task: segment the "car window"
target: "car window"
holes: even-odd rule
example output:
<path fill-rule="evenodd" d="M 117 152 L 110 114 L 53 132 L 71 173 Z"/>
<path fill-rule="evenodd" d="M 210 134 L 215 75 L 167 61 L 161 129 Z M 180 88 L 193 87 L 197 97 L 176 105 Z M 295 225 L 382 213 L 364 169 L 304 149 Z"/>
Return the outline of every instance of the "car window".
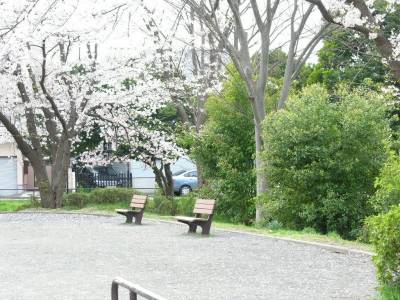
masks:
<path fill-rule="evenodd" d="M 186 172 L 185 170 L 180 170 L 175 172 L 174 171 L 173 176 L 177 176 L 182 174 Z"/>
<path fill-rule="evenodd" d="M 191 171 L 193 172 L 189 172 L 184 175 L 186 177 L 197 177 L 197 172 L 195 171 Z"/>

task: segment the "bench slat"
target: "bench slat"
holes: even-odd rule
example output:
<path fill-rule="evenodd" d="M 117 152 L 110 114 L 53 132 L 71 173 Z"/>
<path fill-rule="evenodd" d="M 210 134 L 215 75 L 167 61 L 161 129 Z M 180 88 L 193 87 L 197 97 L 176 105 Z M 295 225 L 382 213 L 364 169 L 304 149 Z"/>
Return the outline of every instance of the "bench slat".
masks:
<path fill-rule="evenodd" d="M 196 204 L 208 204 L 213 205 L 215 204 L 215 200 L 213 199 L 197 199 L 196 202 Z"/>
<path fill-rule="evenodd" d="M 206 214 L 210 215 L 213 214 L 213 210 L 211 209 L 212 210 L 208 209 L 196 208 L 193 210 L 193 213 L 198 214 Z"/>
<path fill-rule="evenodd" d="M 145 207 L 145 203 L 140 204 L 138 203 L 134 203 L 130 205 L 132 206 L 130 207 L 135 208 L 144 208 Z"/>
<path fill-rule="evenodd" d="M 202 204 L 196 203 L 195 206 L 195 208 L 204 209 L 208 209 L 212 210 L 214 209 L 214 205 L 212 204 Z"/>
<path fill-rule="evenodd" d="M 132 199 L 131 203 L 146 203 L 146 199 Z"/>

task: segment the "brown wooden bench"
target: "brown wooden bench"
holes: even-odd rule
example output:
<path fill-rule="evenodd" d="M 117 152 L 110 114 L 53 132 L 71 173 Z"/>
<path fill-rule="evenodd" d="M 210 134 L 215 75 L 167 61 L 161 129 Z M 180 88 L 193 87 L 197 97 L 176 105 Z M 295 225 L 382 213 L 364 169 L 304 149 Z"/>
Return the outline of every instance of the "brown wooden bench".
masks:
<path fill-rule="evenodd" d="M 189 227 L 189 233 L 195 233 L 198 225 L 202 228 L 202 234 L 209 234 L 213 217 L 215 206 L 216 201 L 212 199 L 197 199 L 194 208 L 193 213 L 196 217 L 176 216 L 175 218 L 177 221 L 188 225 Z"/>
<path fill-rule="evenodd" d="M 135 218 L 135 224 L 136 224 L 140 225 L 143 217 L 145 207 L 148 197 L 145 195 L 138 195 L 134 194 L 131 201 L 130 206 L 131 209 L 116 209 L 115 211 L 119 214 L 126 216 L 126 223 L 132 223 L 133 218 Z"/>

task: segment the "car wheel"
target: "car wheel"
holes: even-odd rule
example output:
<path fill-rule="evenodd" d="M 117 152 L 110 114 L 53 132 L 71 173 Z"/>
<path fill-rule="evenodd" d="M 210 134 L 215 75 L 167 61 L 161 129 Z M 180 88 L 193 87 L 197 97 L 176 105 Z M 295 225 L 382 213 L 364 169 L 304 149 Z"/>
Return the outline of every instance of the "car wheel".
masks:
<path fill-rule="evenodd" d="M 181 187 L 180 190 L 180 195 L 183 196 L 184 196 L 190 193 L 192 189 L 191 188 L 190 186 L 185 185 Z"/>

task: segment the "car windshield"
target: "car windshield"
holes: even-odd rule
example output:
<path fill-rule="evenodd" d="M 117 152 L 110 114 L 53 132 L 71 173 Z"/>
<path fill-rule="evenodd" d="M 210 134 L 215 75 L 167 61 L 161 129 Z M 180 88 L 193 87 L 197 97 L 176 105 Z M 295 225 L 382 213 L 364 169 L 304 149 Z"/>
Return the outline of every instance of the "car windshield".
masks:
<path fill-rule="evenodd" d="M 180 170 L 175 172 L 174 171 L 173 176 L 177 176 L 182 174 L 186 172 L 185 170 Z"/>

